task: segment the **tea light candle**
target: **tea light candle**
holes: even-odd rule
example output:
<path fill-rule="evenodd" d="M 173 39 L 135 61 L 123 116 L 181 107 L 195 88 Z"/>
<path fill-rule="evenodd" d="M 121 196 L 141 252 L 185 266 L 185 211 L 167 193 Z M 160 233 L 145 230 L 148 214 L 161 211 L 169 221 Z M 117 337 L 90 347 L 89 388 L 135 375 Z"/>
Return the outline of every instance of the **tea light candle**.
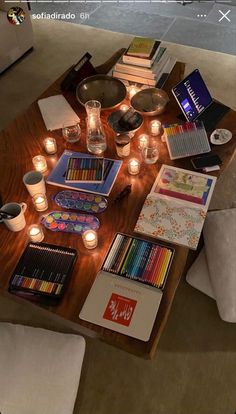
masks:
<path fill-rule="evenodd" d="M 139 92 L 139 88 L 133 85 L 129 87 L 128 86 L 128 91 L 129 99 L 131 100 L 134 95 L 138 92 Z"/>
<path fill-rule="evenodd" d="M 134 159 L 130 159 L 128 163 L 128 170 L 129 174 L 133 175 L 137 175 L 139 173 L 140 169 L 140 163 L 138 159 L 132 158 Z"/>
<path fill-rule="evenodd" d="M 124 104 L 123 103 L 120 107 L 120 111 L 121 110 L 124 112 L 128 111 L 129 107 L 128 105 Z"/>
<path fill-rule="evenodd" d="M 45 151 L 49 154 L 55 154 L 57 151 L 57 147 L 56 140 L 53 138 L 49 137 L 43 140 L 44 144 Z"/>
<path fill-rule="evenodd" d="M 154 120 L 150 122 L 150 133 L 154 136 L 159 135 L 161 132 L 161 122 L 157 120 Z"/>
<path fill-rule="evenodd" d="M 148 135 L 146 134 L 141 134 L 138 138 L 139 141 L 138 148 L 141 150 L 147 146 L 148 142 Z"/>
<path fill-rule="evenodd" d="M 47 163 L 45 157 L 40 155 L 36 155 L 38 156 L 33 157 L 32 161 L 34 165 L 35 169 L 36 170 L 42 173 L 46 171 L 47 169 Z"/>
<path fill-rule="evenodd" d="M 88 230 L 83 233 L 82 232 L 82 237 L 84 245 L 87 249 L 92 249 L 96 248 L 97 244 L 98 244 L 98 240 L 96 231 L 92 230 Z"/>
<path fill-rule="evenodd" d="M 36 224 L 32 224 L 34 225 L 29 226 L 27 233 L 30 240 L 30 241 L 35 242 L 40 242 L 44 239 L 44 235 L 43 230 L 41 226 Z"/>
<path fill-rule="evenodd" d="M 45 194 L 37 194 L 33 197 L 33 201 L 35 206 L 36 211 L 43 211 L 47 210 L 48 206 L 48 204 L 47 199 Z"/>

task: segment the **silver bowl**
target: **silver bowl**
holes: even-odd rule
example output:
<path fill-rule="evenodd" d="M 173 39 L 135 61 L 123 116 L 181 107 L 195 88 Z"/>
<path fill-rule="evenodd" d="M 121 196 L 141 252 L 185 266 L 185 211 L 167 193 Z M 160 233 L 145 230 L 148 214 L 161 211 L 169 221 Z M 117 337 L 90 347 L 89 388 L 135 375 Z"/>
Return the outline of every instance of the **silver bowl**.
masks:
<path fill-rule="evenodd" d="M 150 116 L 162 114 L 164 112 L 169 101 L 169 98 L 166 92 L 160 89 L 156 88 L 149 88 L 141 91 L 134 95 L 131 100 L 131 104 L 134 109 L 138 112 L 143 115 Z"/>
<path fill-rule="evenodd" d="M 84 79 L 84 80 L 79 83 L 76 89 L 76 96 L 81 105 L 85 105 L 86 102 L 90 100 L 98 100 L 101 104 L 101 109 L 111 109 L 115 107 L 121 103 L 125 99 L 126 95 L 126 88 L 122 82 L 117 79 L 107 75 L 95 75 Z"/>

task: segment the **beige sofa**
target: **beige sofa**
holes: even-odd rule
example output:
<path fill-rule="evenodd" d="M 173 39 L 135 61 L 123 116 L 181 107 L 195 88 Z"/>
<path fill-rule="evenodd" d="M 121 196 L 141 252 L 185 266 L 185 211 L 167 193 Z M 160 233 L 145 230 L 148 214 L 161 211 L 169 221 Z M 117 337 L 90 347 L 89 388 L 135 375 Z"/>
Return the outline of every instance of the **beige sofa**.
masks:
<path fill-rule="evenodd" d="M 0 73 L 2 72 L 18 59 L 26 52 L 33 47 L 33 32 L 29 13 L 27 3 L 6 3 L 2 0 L 0 0 Z M 26 12 L 26 17 L 23 23 L 19 25 L 14 25 L 9 22 L 7 18 L 7 12 L 11 7 L 15 7 L 20 6 Z"/>

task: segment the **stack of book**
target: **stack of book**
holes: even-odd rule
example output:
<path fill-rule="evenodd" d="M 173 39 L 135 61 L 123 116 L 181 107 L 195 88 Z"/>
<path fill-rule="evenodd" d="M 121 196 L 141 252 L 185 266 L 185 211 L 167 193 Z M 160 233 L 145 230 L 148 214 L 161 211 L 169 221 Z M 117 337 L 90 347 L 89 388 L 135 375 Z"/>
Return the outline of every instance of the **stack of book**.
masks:
<path fill-rule="evenodd" d="M 139 84 L 139 86 L 154 87 L 162 87 L 165 81 L 176 63 L 176 60 L 169 55 L 166 48 L 161 46 L 161 42 L 153 39 L 145 38 L 135 37 L 126 51 L 114 67 L 113 70 L 112 75 L 124 82 L 126 86 L 133 84 Z"/>

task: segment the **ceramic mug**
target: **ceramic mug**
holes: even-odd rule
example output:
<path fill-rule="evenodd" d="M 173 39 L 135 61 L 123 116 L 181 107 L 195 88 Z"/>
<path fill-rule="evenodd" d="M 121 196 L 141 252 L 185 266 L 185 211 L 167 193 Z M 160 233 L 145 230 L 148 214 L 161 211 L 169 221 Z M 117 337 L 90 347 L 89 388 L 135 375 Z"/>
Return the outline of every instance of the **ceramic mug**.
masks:
<path fill-rule="evenodd" d="M 0 209 L 1 212 L 5 212 L 10 215 L 12 215 L 15 217 L 11 218 L 6 218 L 2 219 L 2 220 L 8 228 L 10 230 L 14 232 L 17 232 L 21 230 L 25 227 L 26 223 L 24 213 L 27 207 L 27 204 L 23 202 L 22 203 L 18 203 L 12 202 L 13 203 L 8 203 L 2 206 L 1 211 Z"/>
<path fill-rule="evenodd" d="M 25 185 L 29 193 L 32 197 L 36 194 L 40 193 L 45 194 L 46 192 L 45 181 L 43 176 L 41 172 L 37 171 L 30 171 L 23 176 L 23 182 Z"/>

